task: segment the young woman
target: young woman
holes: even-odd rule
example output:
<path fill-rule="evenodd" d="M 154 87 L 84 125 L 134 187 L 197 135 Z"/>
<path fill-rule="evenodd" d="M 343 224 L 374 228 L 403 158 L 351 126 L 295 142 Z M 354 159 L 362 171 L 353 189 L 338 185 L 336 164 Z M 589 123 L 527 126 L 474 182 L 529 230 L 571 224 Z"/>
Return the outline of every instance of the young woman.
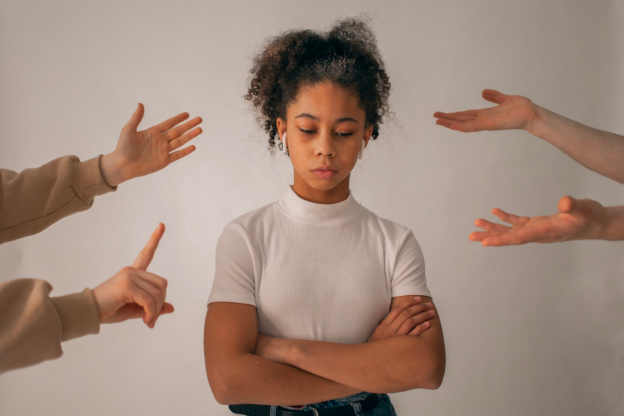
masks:
<path fill-rule="evenodd" d="M 216 400 L 236 413 L 274 415 L 396 415 L 387 393 L 420 388 L 436 389 L 441 384 L 445 368 L 445 352 L 441 326 L 427 287 L 422 252 L 410 229 L 379 217 L 357 203 L 349 189 L 350 174 L 370 139 L 377 139 L 383 115 L 387 112 L 390 84 L 372 32 L 364 22 L 352 19 L 339 22 L 328 32 L 291 31 L 270 40 L 255 59 L 247 97 L 261 116 L 271 150 L 275 147 L 275 135 L 294 166 L 294 183 L 280 200 L 242 216 L 227 224 L 218 242 L 215 274 L 206 318 L 204 343 L 207 377 Z"/>

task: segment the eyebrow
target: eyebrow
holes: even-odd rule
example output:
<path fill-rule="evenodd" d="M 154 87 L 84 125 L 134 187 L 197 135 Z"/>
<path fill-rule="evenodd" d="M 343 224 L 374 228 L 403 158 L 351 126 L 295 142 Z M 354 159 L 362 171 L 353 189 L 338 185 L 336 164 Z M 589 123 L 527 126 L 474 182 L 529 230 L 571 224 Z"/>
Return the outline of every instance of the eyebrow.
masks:
<path fill-rule="evenodd" d="M 313 120 L 318 121 L 318 118 L 310 114 L 306 113 L 303 113 L 299 115 L 294 118 L 309 118 Z M 358 123 L 358 121 L 353 118 L 349 117 L 344 117 L 336 120 L 336 123 L 339 123 L 347 121 Z"/>

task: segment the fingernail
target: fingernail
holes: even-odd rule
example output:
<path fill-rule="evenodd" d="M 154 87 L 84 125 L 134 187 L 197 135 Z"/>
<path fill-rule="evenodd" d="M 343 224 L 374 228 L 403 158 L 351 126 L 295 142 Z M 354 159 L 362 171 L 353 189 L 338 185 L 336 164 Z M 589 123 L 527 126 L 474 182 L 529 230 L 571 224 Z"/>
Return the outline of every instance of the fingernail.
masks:
<path fill-rule="evenodd" d="M 430 310 L 429 313 L 432 317 L 435 313 L 435 311 L 434 310 Z"/>
<path fill-rule="evenodd" d="M 431 307 L 433 306 L 432 303 L 432 302 L 428 302 L 427 304 L 430 308 Z"/>
<path fill-rule="evenodd" d="M 430 325 L 429 322 L 425 322 L 423 325 L 426 327 L 428 327 Z"/>
<path fill-rule="evenodd" d="M 418 296 L 414 297 L 415 300 L 419 301 L 422 299 Z"/>

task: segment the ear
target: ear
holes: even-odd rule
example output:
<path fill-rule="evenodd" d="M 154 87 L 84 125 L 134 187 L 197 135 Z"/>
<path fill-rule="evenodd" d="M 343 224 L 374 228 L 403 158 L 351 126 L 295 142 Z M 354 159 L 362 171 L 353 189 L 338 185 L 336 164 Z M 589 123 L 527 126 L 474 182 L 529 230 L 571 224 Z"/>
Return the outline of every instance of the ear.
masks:
<path fill-rule="evenodd" d="M 276 120 L 276 125 L 278 133 L 278 134 L 280 141 L 286 131 L 286 121 L 279 117 Z"/>
<path fill-rule="evenodd" d="M 371 125 L 368 126 L 364 128 L 364 134 L 363 138 L 365 142 L 365 148 L 366 148 L 370 139 L 372 135 L 373 130 L 373 126 Z"/>

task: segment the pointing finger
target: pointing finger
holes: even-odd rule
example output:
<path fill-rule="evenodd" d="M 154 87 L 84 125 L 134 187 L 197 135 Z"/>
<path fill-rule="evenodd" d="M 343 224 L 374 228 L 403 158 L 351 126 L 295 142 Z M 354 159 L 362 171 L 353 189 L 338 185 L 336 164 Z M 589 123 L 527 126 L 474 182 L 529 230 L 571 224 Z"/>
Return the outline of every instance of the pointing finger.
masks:
<path fill-rule="evenodd" d="M 155 230 L 147 244 L 144 248 L 140 253 L 133 264 L 132 267 L 143 270 L 146 270 L 150 263 L 153 258 L 155 252 L 161 238 L 165 231 L 165 227 L 163 223 L 159 223 L 158 227 Z"/>

